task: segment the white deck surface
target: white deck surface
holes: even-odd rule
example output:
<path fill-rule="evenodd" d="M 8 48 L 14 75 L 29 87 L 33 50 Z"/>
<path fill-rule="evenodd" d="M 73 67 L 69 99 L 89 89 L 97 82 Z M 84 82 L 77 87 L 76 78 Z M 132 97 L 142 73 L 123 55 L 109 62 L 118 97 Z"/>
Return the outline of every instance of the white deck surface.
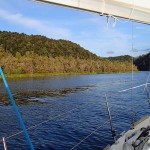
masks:
<path fill-rule="evenodd" d="M 123 145 L 125 141 L 126 135 L 129 134 L 130 134 L 130 133 L 142 128 L 142 127 L 146 127 L 145 128 L 149 125 L 150 125 L 150 116 L 146 116 L 148 117 L 145 117 L 140 120 L 138 121 L 140 122 L 137 122 L 134 124 L 134 126 L 135 124 L 134 129 L 127 131 L 123 136 L 118 139 L 118 143 L 112 145 L 109 150 L 123 150 Z"/>

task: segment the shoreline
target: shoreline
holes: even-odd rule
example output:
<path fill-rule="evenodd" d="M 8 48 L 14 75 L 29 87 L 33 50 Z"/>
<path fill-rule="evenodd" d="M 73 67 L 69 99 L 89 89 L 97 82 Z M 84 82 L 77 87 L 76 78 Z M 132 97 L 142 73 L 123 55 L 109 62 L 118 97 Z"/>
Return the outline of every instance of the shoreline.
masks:
<path fill-rule="evenodd" d="M 9 79 L 18 79 L 33 78 L 38 78 L 47 77 L 60 76 L 75 75 L 89 75 L 104 74 L 118 74 L 127 73 L 131 73 L 129 72 L 101 72 L 103 73 L 97 72 L 91 72 L 79 73 L 71 72 L 69 73 L 41 73 L 27 74 L 5 74 L 5 77 Z M 135 71 L 138 72 L 140 71 Z M 0 78 L 1 80 L 1 75 Z"/>

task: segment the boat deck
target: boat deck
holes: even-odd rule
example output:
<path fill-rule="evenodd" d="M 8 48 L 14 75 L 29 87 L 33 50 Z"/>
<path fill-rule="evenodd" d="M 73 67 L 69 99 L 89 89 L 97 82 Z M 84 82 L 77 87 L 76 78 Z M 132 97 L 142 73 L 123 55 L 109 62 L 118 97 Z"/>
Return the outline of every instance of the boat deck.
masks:
<path fill-rule="evenodd" d="M 149 124 L 150 126 L 150 116 L 146 116 L 144 117 L 138 121 L 134 123 L 133 122 L 132 128 L 133 129 L 131 129 L 122 135 L 123 136 L 119 138 L 116 143 L 111 146 L 107 146 L 104 150 L 123 150 L 123 146 L 125 141 L 126 135 L 132 134 L 133 132 L 140 129 L 144 127 L 145 129 Z"/>

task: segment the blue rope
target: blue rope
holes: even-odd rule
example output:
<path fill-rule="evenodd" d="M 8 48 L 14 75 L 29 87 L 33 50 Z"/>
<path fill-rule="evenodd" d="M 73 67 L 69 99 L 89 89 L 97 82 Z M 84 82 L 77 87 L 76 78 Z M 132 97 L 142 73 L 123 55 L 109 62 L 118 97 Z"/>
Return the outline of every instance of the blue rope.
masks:
<path fill-rule="evenodd" d="M 2 77 L 4 84 L 8 93 L 12 104 L 15 110 L 17 116 L 19 120 L 21 126 L 25 135 L 29 145 L 30 145 L 30 149 L 33 150 L 34 150 L 34 148 L 31 141 L 26 129 L 23 121 L 21 115 L 15 102 L 13 98 L 12 94 L 8 85 L 6 79 L 2 70 L 2 67 L 0 67 L 0 73 Z"/>

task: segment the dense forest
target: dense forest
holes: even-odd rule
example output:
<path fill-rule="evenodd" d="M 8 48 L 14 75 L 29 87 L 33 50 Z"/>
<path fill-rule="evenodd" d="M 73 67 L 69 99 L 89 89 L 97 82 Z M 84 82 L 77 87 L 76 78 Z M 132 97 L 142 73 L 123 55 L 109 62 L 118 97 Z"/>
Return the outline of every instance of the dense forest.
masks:
<path fill-rule="evenodd" d="M 138 70 L 145 71 L 150 71 L 150 52 L 147 54 L 143 55 L 136 58 L 135 59 L 134 64 L 137 66 Z"/>
<path fill-rule="evenodd" d="M 121 56 L 113 57 L 109 57 L 106 59 L 113 61 L 119 61 L 123 62 L 126 61 L 131 62 L 132 61 L 132 57 L 129 55 L 125 55 Z"/>
<path fill-rule="evenodd" d="M 16 54 L 16 52 L 19 52 L 22 56 L 26 54 L 26 52 L 33 52 L 38 55 L 41 56 L 53 57 L 53 58 L 61 56 L 66 57 L 70 56 L 76 58 L 85 59 L 89 59 L 95 60 L 99 59 L 99 57 L 92 53 L 87 50 L 86 50 L 79 45 L 70 41 L 63 40 L 59 39 L 61 40 L 48 39 L 47 37 L 39 35 L 30 35 L 30 36 L 23 33 L 21 34 L 14 32 L 7 32 L 5 31 L 1 32 L 0 30 L 0 45 L 4 50 L 6 52 L 10 52 L 14 57 Z"/>
<path fill-rule="evenodd" d="M 150 69 L 150 52 L 146 54 L 135 58 L 130 57 L 132 56 L 127 55 L 114 57 L 108 57 L 107 59 L 111 60 L 112 61 L 117 61 L 124 62 L 125 61 L 132 62 L 132 58 L 133 60 L 133 62 L 136 67 L 137 65 L 137 69 L 140 71 L 149 71 Z"/>
<path fill-rule="evenodd" d="M 131 62 L 125 61 L 122 62 L 118 61 L 113 61 L 101 58 L 90 52 L 86 50 L 79 45 L 70 41 L 49 39 L 43 36 L 37 35 L 32 35 L 20 34 L 15 32 L 11 32 L 1 31 L 0 34 L 0 66 L 4 66 L 5 73 L 10 74 L 23 74 L 46 73 L 106 73 L 127 72 L 131 71 Z M 138 70 L 137 69 L 134 65 L 134 70 Z"/>

